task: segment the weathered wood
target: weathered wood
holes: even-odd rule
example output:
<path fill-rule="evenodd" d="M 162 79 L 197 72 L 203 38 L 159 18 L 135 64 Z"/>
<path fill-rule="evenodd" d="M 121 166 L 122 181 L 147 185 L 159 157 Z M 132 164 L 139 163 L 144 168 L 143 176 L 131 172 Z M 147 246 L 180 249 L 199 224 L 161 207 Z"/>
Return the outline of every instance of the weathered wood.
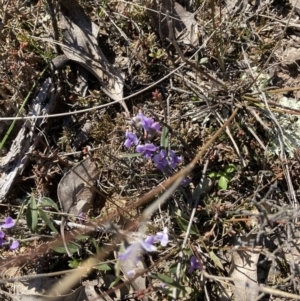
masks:
<path fill-rule="evenodd" d="M 29 162 L 29 155 L 36 148 L 39 141 L 39 138 L 42 134 L 35 128 L 42 128 L 47 121 L 47 117 L 39 119 L 34 119 L 26 120 L 12 144 L 10 150 L 5 157 L 2 158 L 0 162 L 0 169 L 1 173 L 0 178 L 0 202 L 4 201 L 12 188 L 14 183 L 19 175 L 21 175 Z M 33 101 L 28 116 L 36 116 L 47 115 L 52 112 L 56 99 L 59 93 L 55 88 L 51 78 L 45 79 L 45 81 L 38 95 Z"/>

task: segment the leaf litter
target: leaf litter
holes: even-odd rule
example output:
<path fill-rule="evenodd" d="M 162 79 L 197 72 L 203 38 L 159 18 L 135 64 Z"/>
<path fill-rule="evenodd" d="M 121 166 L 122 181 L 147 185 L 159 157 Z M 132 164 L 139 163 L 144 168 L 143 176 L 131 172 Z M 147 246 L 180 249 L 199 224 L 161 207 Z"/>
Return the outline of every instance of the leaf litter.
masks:
<path fill-rule="evenodd" d="M 46 282 L 52 273 L 62 272 L 51 279 L 65 283 L 56 298 L 81 298 L 91 300 L 100 295 L 108 300 L 125 298 L 149 300 L 173 299 L 182 300 L 218 300 L 226 295 L 226 300 L 279 300 L 298 299 L 298 216 L 299 166 L 298 136 L 294 133 L 298 119 L 299 74 L 297 52 L 298 25 L 297 4 L 277 1 L 251 1 L 240 3 L 233 1 L 202 1 L 185 3 L 148 1 L 143 3 L 104 1 L 48 1 L 2 4 L 0 31 L 1 47 L 0 73 L 1 171 L 0 183 L 1 219 L 13 216 L 17 224 L 5 233 L 6 244 L 1 247 L 3 267 L 19 266 L 15 280 L 44 273 Z M 162 201 L 154 189 L 146 204 L 150 190 L 161 187 L 194 158 L 199 151 L 205 153 L 174 192 Z M 138 254 L 137 260 L 119 261 L 118 254 L 125 252 L 138 241 L 142 242 L 155 233 L 168 234 L 167 242 L 160 245 L 155 241 L 155 251 Z M 51 297 L 41 296 L 46 292 L 30 293 L 29 286 L 38 287 L 37 279 L 30 284 L 25 282 L 15 290 L 6 284 L 1 294 L 20 300 L 43 300 Z M 161 129 L 152 133 L 132 121 L 131 116 L 143 116 L 160 125 Z M 218 132 L 216 143 L 209 143 L 210 139 L 229 118 L 233 119 L 224 133 Z M 31 116 L 30 120 L 17 121 L 9 130 L 10 123 L 4 117 Z M 88 292 L 78 279 L 84 279 L 84 283 L 106 282 Z M 20 249 L 13 251 L 6 248 L 15 239 L 21 242 Z M 135 138 L 128 148 L 124 147 L 127 132 Z M 131 289 L 122 296 L 116 292 L 131 283 Z M 208 163 L 208 174 L 203 171 L 203 161 Z M 209 181 L 211 189 L 205 189 L 201 183 Z M 191 268 L 191 257 L 198 264 L 196 269 Z M 232 166 L 235 171 L 228 176 L 227 166 Z M 68 227 L 72 224 L 77 230 L 72 234 Z M 59 235 L 59 224 L 66 235 Z M 189 244 L 181 243 L 187 235 Z M 188 218 L 194 213 L 191 227 Z M 51 60 L 54 68 L 46 68 Z M 147 146 L 147 154 L 139 151 Z M 54 119 L 48 114 L 59 114 Z M 66 112 L 75 114 L 63 117 Z M 96 268 L 105 265 L 107 269 Z"/>

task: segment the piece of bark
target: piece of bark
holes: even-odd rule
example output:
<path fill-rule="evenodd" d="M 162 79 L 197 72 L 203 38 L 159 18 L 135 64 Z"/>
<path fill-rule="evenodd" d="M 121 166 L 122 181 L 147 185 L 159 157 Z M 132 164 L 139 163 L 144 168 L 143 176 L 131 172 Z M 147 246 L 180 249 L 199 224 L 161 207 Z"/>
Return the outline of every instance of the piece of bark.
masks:
<path fill-rule="evenodd" d="M 47 121 L 47 117 L 39 119 L 34 119 L 26 120 L 23 125 L 17 136 L 14 140 L 10 148 L 10 151 L 0 160 L 0 169 L 1 173 L 0 180 L 0 202 L 4 201 L 12 188 L 14 183 L 19 175 L 20 176 L 29 162 L 29 154 L 37 147 L 41 133 L 36 131 L 36 128 L 42 128 Z M 55 90 L 55 88 L 51 78 L 45 79 L 45 81 L 37 97 L 33 100 L 29 110 L 29 116 L 42 115 L 47 115 L 51 113 L 54 107 L 59 91 Z"/>

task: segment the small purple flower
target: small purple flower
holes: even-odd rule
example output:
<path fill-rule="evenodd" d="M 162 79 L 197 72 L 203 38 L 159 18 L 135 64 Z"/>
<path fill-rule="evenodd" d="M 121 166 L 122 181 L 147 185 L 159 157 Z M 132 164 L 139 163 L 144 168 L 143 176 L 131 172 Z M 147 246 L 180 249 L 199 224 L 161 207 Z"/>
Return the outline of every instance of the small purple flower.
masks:
<path fill-rule="evenodd" d="M 83 224 L 85 223 L 86 217 L 85 213 L 84 212 L 80 212 L 77 218 L 80 223 Z"/>
<path fill-rule="evenodd" d="M 158 122 L 154 122 L 153 118 L 146 117 L 144 114 L 140 113 L 138 113 L 133 119 L 137 126 L 142 127 L 143 127 L 146 132 L 151 131 L 151 134 L 153 134 L 160 130 L 160 125 Z"/>
<path fill-rule="evenodd" d="M 0 226 L 3 228 L 10 228 L 14 227 L 15 223 L 13 219 L 11 217 L 7 217 L 5 220 L 5 223 L 2 225 Z"/>
<path fill-rule="evenodd" d="M 190 267 L 188 271 L 188 273 L 192 273 L 197 269 L 201 270 L 202 268 L 202 266 L 195 256 L 193 255 L 190 260 Z"/>
<path fill-rule="evenodd" d="M 10 244 L 10 250 L 14 250 L 18 248 L 20 244 L 18 240 L 13 239 L 11 243 Z"/>
<path fill-rule="evenodd" d="M 178 164 L 182 162 L 182 158 L 177 156 L 173 150 L 170 150 L 170 165 L 172 168 L 176 168 L 177 164 Z"/>
<path fill-rule="evenodd" d="M 3 238 L 5 237 L 5 233 L 4 232 L 0 230 L 0 246 L 1 246 L 7 241 Z"/>
<path fill-rule="evenodd" d="M 155 239 L 154 236 L 148 236 L 143 243 L 143 241 L 141 241 L 141 245 L 144 250 L 148 252 L 151 252 L 156 251 L 156 247 L 154 245 L 153 247 L 154 239 Z"/>
<path fill-rule="evenodd" d="M 158 148 L 153 144 L 148 144 L 150 143 L 143 145 L 139 145 L 136 147 L 136 151 L 143 154 L 147 159 L 151 158 L 151 157 L 156 150 Z"/>
<path fill-rule="evenodd" d="M 134 133 L 130 132 L 127 130 L 125 134 L 126 140 L 124 144 L 124 146 L 127 148 L 129 148 L 133 145 L 131 144 L 137 145 L 138 143 L 138 139 L 136 135 Z"/>
<path fill-rule="evenodd" d="M 140 253 L 143 250 L 150 252 L 156 251 L 156 247 L 151 244 L 154 242 L 154 237 L 150 236 L 148 236 L 145 241 L 138 241 L 133 243 L 126 249 L 124 253 L 119 253 L 118 257 L 120 261 L 130 260 L 135 263 L 138 261 Z"/>
<path fill-rule="evenodd" d="M 162 246 L 166 246 L 168 243 L 169 238 L 168 233 L 168 229 L 165 227 L 163 231 L 164 232 L 158 232 L 155 237 L 155 238 L 160 241 L 161 245 Z"/>
<path fill-rule="evenodd" d="M 168 163 L 167 156 L 167 151 L 164 149 L 162 149 L 159 154 L 158 154 L 153 157 L 153 161 L 158 169 L 161 171 L 166 167 Z"/>

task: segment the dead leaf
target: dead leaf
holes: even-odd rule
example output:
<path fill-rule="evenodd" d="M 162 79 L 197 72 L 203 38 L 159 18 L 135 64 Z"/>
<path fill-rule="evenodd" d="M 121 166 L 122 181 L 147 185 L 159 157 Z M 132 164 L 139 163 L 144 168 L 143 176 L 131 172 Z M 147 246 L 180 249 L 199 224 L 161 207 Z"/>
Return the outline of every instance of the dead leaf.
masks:
<path fill-rule="evenodd" d="M 124 76 L 122 72 L 114 68 L 109 62 L 98 45 L 97 37 L 99 29 L 97 25 L 90 20 L 76 0 L 62 0 L 61 2 L 62 11 L 59 24 L 62 31 L 63 41 L 64 46 L 63 49 L 64 54 L 71 60 L 79 64 L 90 72 L 101 82 L 104 93 L 114 100 L 119 101 L 128 115 L 130 114 L 123 98 Z"/>
<path fill-rule="evenodd" d="M 257 263 L 260 255 L 260 251 L 251 250 L 253 251 L 236 250 L 232 254 L 232 259 L 231 266 L 230 275 L 234 282 L 234 285 L 231 289 L 234 295 L 236 300 L 243 301 L 254 301 L 258 295 L 258 291 L 251 288 L 251 283 L 256 284 L 258 283 L 257 274 Z M 238 237 L 246 244 L 248 240 L 245 236 L 244 238 Z"/>
<path fill-rule="evenodd" d="M 153 28 L 159 28 L 160 32 L 159 33 L 165 38 L 169 37 L 169 28 L 167 23 L 167 19 L 164 14 L 168 11 L 174 13 L 170 13 L 170 17 L 173 17 L 173 22 L 175 37 L 177 41 L 182 43 L 189 44 L 196 46 L 199 44 L 198 29 L 198 25 L 194 18 L 194 15 L 181 6 L 179 3 L 167 0 L 152 0 L 150 6 L 151 10 L 147 10 L 147 14 L 148 14 L 152 22 Z M 160 10 L 162 14 L 157 13 Z M 160 23 L 160 26 L 156 25 Z"/>
<path fill-rule="evenodd" d="M 66 295 L 57 295 L 55 296 L 45 295 L 45 293 L 54 283 L 58 281 L 57 279 L 45 278 L 35 278 L 37 279 L 30 280 L 23 282 L 16 282 L 15 285 L 16 291 L 16 295 L 12 295 L 13 300 L 22 301 L 72 301 L 74 300 L 79 301 L 83 301 L 87 300 L 84 286 L 79 288 L 74 291 Z"/>
<path fill-rule="evenodd" d="M 82 212 L 86 213 L 91 206 L 93 199 L 95 195 L 95 191 L 91 187 L 95 185 L 98 176 L 100 171 L 94 162 L 92 162 L 90 158 L 87 158 L 74 167 L 68 172 L 64 175 L 60 182 L 58 186 L 58 198 L 63 212 L 71 214 L 78 216 Z"/>

